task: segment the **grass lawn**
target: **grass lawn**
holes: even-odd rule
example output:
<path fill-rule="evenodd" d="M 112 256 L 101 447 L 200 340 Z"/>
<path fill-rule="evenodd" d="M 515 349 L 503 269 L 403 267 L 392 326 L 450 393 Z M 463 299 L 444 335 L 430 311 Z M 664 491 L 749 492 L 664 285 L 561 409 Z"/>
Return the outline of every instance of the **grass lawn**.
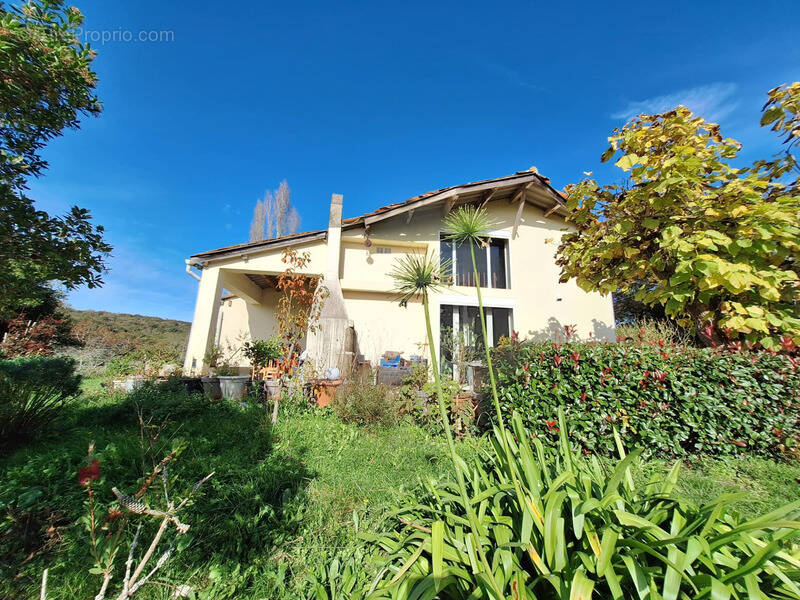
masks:
<path fill-rule="evenodd" d="M 157 460 L 183 439 L 188 444 L 170 474 L 187 488 L 209 471 L 217 473 L 184 514 L 192 541 L 163 571 L 156 585 L 148 586 L 137 598 L 168 598 L 177 584 L 192 584 L 200 598 L 275 598 L 308 596 L 310 577 L 324 578 L 323 569 L 336 558 L 353 561 L 367 574 L 374 572 L 375 564 L 361 557 L 364 546 L 358 534 L 379 529 L 390 508 L 423 477 L 446 478 L 451 474 L 444 441 L 410 425 L 369 431 L 344 424 L 333 415 L 304 412 L 283 415 L 275 429 L 269 426 L 264 410 L 225 403 L 211 404 L 176 391 L 141 390 L 130 397 L 109 395 L 93 386 L 44 439 L 0 461 L 0 598 L 35 598 L 43 568 L 50 568 L 49 598 L 92 597 L 101 578 L 88 572 L 92 565 L 86 528 L 78 519 L 86 513 L 86 493 L 77 483 L 77 470 L 85 464 L 87 444 L 94 439 L 102 477 L 96 489 L 102 505 L 110 504 L 112 485 L 131 493 L 154 456 Z M 708 500 L 723 492 L 744 492 L 739 509 L 762 513 L 778 504 L 800 498 L 800 467 L 761 460 L 702 460 L 684 471 L 679 492 L 696 501 Z M 152 451 L 141 450 L 139 413 L 145 426 L 145 437 L 158 434 Z M 466 456 L 480 451 L 482 440 L 472 439 L 459 443 L 459 451 Z M 653 460 L 644 470 L 660 472 L 667 468 L 667 463 Z"/>

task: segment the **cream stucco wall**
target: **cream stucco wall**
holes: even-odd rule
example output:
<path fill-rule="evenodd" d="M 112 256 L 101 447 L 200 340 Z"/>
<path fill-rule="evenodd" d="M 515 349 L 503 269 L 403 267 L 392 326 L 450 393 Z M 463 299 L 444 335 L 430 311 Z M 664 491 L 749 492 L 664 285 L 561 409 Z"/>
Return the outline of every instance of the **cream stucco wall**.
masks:
<path fill-rule="evenodd" d="M 355 328 L 359 351 L 374 364 L 385 350 L 402 351 L 407 358 L 413 354 L 427 354 L 425 326 L 421 302 L 414 302 L 404 309 L 397 305 L 390 273 L 397 258 L 410 252 L 438 251 L 442 212 L 441 205 L 417 210 L 410 219 L 406 213 L 374 224 L 369 231 L 370 246 L 365 245 L 364 228 L 344 229 L 338 269 L 347 313 Z M 482 288 L 485 306 L 512 307 L 514 328 L 522 338 L 548 339 L 568 325 L 576 326 L 579 338 L 615 340 L 613 310 L 610 296 L 584 292 L 573 282 L 559 283 L 559 270 L 554 257 L 565 224 L 559 216 L 545 218 L 541 209 L 525 205 L 516 238 L 510 240 L 518 206 L 497 200 L 486 206 L 499 236 L 509 239 L 510 289 Z M 269 337 L 275 333 L 274 307 L 277 300 L 275 291 L 262 293 L 257 302 L 248 302 L 240 298 L 222 303 L 219 340 L 223 345 L 238 342 L 246 331 L 252 339 Z M 230 258 L 213 264 L 222 271 L 221 279 L 234 284 L 241 273 L 280 273 L 285 267 L 280 259 L 282 250 L 265 250 L 263 254 L 242 258 Z M 455 286 L 432 298 L 431 314 L 434 336 L 439 333 L 439 304 L 476 304 L 475 288 Z M 310 253 L 311 260 L 305 272 L 312 274 L 326 273 L 326 243 L 322 240 L 297 247 Z M 192 348 L 191 340 L 186 365 L 201 348 Z M 200 288 L 211 290 L 213 284 L 201 282 Z M 203 279 L 214 269 L 203 269 Z"/>
<path fill-rule="evenodd" d="M 234 297 L 222 300 L 216 342 L 222 350 L 224 358 L 232 363 L 242 367 L 249 366 L 249 361 L 242 355 L 241 348 L 243 343 L 255 339 L 263 339 L 273 336 L 277 331 L 276 327 L 275 312 L 277 307 L 278 293 L 265 291 L 261 304 L 251 304 L 238 297 Z"/>

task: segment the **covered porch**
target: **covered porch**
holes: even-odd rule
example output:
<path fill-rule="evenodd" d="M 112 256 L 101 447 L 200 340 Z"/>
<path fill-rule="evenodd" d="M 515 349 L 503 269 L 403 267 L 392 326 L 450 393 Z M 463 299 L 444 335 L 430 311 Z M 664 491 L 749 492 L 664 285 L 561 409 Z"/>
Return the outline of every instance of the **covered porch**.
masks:
<path fill-rule="evenodd" d="M 233 366 L 247 366 L 247 362 L 239 350 L 245 341 L 270 337 L 276 334 L 276 313 L 280 293 L 277 287 L 279 271 L 258 271 L 227 267 L 204 268 L 199 284 L 196 306 L 184 364 L 184 373 L 201 374 L 207 371 L 207 354 L 215 345 L 223 352 L 223 360 L 230 360 Z M 322 274 L 308 272 L 308 276 L 320 279 Z"/>

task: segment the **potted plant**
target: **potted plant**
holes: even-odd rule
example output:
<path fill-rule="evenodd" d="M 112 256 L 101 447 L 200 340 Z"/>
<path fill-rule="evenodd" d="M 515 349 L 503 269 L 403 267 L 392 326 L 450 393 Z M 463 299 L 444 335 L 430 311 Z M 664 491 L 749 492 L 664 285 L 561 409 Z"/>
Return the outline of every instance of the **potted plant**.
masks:
<path fill-rule="evenodd" d="M 240 375 L 238 368 L 223 362 L 217 369 L 217 375 L 222 397 L 228 399 L 241 400 L 246 394 L 246 386 L 250 379 L 250 375 Z"/>
<path fill-rule="evenodd" d="M 280 370 L 276 363 L 284 356 L 285 350 L 279 337 L 273 337 L 268 339 L 256 340 L 245 342 L 242 348 L 244 356 L 248 359 L 252 366 L 252 374 L 254 379 L 263 379 L 267 380 L 278 377 Z"/>
<path fill-rule="evenodd" d="M 213 400 L 220 400 L 222 397 L 219 378 L 216 376 L 217 364 L 221 358 L 222 352 L 219 346 L 215 344 L 204 355 L 203 361 L 208 371 L 208 375 L 201 377 L 201 381 L 204 394 L 209 398 Z"/>

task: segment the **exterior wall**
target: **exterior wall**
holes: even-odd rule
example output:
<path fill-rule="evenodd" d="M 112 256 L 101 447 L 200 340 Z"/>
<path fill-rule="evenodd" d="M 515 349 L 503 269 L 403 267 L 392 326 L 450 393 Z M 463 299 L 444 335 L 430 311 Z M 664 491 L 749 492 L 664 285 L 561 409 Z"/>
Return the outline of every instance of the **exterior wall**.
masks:
<path fill-rule="evenodd" d="M 222 260 L 215 260 L 213 265 L 228 271 L 235 271 L 247 273 L 257 273 L 278 274 L 283 272 L 287 267 L 282 260 L 283 249 L 277 249 L 271 252 L 267 251 L 263 254 L 240 257 L 232 257 Z M 294 248 L 299 252 L 308 252 L 310 259 L 307 267 L 297 272 L 316 275 L 323 275 L 326 269 L 327 255 L 327 246 L 324 240 L 319 240 L 299 244 Z"/>
<path fill-rule="evenodd" d="M 413 302 L 403 309 L 397 303 L 390 274 L 397 258 L 407 253 L 433 251 L 438 255 L 442 208 L 435 206 L 418 210 L 408 220 L 408 213 L 374 224 L 369 231 L 370 247 L 365 246 L 364 228 L 343 230 L 339 267 L 339 275 L 347 313 L 355 328 L 359 352 L 374 364 L 386 350 L 400 351 L 407 357 L 416 354 L 427 355 L 425 324 L 421 302 Z M 582 291 L 574 282 L 558 283 L 559 269 L 555 263 L 555 253 L 566 225 L 560 217 L 545 218 L 542 210 L 528 205 L 524 208 L 516 239 L 510 239 L 518 207 L 505 201 L 495 201 L 487 207 L 498 236 L 508 239 L 510 289 L 482 288 L 484 305 L 513 308 L 513 329 L 523 338 L 546 339 L 562 333 L 564 325 L 573 325 L 581 339 L 615 340 L 614 319 L 611 297 Z M 251 338 L 265 338 L 274 334 L 274 309 L 278 293 L 263 295 L 261 304 L 250 304 L 239 298 L 223 303 L 219 340 L 224 347 L 226 343 L 240 344 L 242 332 L 249 332 Z M 280 250 L 246 259 L 229 259 L 218 264 L 226 271 L 276 273 L 284 270 Z M 439 304 L 476 305 L 475 288 L 454 286 L 432 297 L 431 317 L 434 336 L 439 336 Z M 326 245 L 323 240 L 297 247 L 310 252 L 312 259 L 306 271 L 310 274 L 326 273 Z M 242 357 L 238 364 L 248 364 Z"/>
<path fill-rule="evenodd" d="M 274 314 L 277 307 L 278 294 L 274 292 L 265 292 L 261 304 L 249 304 L 241 298 L 235 297 L 223 300 L 221 307 L 216 342 L 223 351 L 223 356 L 233 364 L 242 367 L 249 367 L 250 363 L 241 353 L 240 349 L 243 343 L 255 339 L 264 339 L 276 335 L 277 331 L 276 322 Z"/>
<path fill-rule="evenodd" d="M 377 365 L 382 354 L 387 351 L 399 351 L 407 358 L 413 355 L 418 355 L 430 358 L 427 346 L 423 306 L 420 301 L 411 302 L 405 307 L 400 307 L 394 296 L 381 293 L 374 293 L 344 290 L 343 294 L 349 317 L 353 322 L 359 352 L 374 365 Z M 434 321 L 434 332 L 438 332 L 438 312 Z"/>
<path fill-rule="evenodd" d="M 562 332 L 565 325 L 576 326 L 577 335 L 582 339 L 615 340 L 613 307 L 610 296 L 584 292 L 574 282 L 558 283 L 560 270 L 555 261 L 555 253 L 566 226 L 560 217 L 545 218 L 543 211 L 527 204 L 524 208 L 516 239 L 510 239 L 518 207 L 499 200 L 486 207 L 499 237 L 508 238 L 510 273 L 510 289 L 482 288 L 484 305 L 513 308 L 514 329 L 523 338 L 548 339 Z M 394 310 L 396 303 L 390 293 L 358 295 L 358 300 L 348 298 L 348 289 L 364 287 L 359 282 L 369 282 L 374 290 L 389 291 L 393 285 L 389 274 L 396 259 L 404 253 L 422 251 L 419 246 L 427 246 L 438 254 L 442 212 L 439 206 L 415 213 L 410 222 L 402 215 L 373 225 L 370 231 L 371 247 L 367 249 L 362 242 L 363 230 L 344 232 L 341 269 L 342 283 L 350 317 L 355 320 L 362 353 L 370 357 L 365 348 L 376 347 L 385 350 L 401 350 L 407 355 L 420 353 L 416 346 L 426 339 L 421 308 L 418 316 L 411 317 L 411 308 Z M 473 287 L 453 286 L 432 298 L 431 314 L 434 336 L 439 334 L 439 304 L 476 304 L 477 296 Z M 393 345 L 382 343 L 390 326 L 398 332 Z M 408 246 L 382 244 L 381 239 Z M 390 250 L 391 254 L 379 253 L 378 247 Z"/>

